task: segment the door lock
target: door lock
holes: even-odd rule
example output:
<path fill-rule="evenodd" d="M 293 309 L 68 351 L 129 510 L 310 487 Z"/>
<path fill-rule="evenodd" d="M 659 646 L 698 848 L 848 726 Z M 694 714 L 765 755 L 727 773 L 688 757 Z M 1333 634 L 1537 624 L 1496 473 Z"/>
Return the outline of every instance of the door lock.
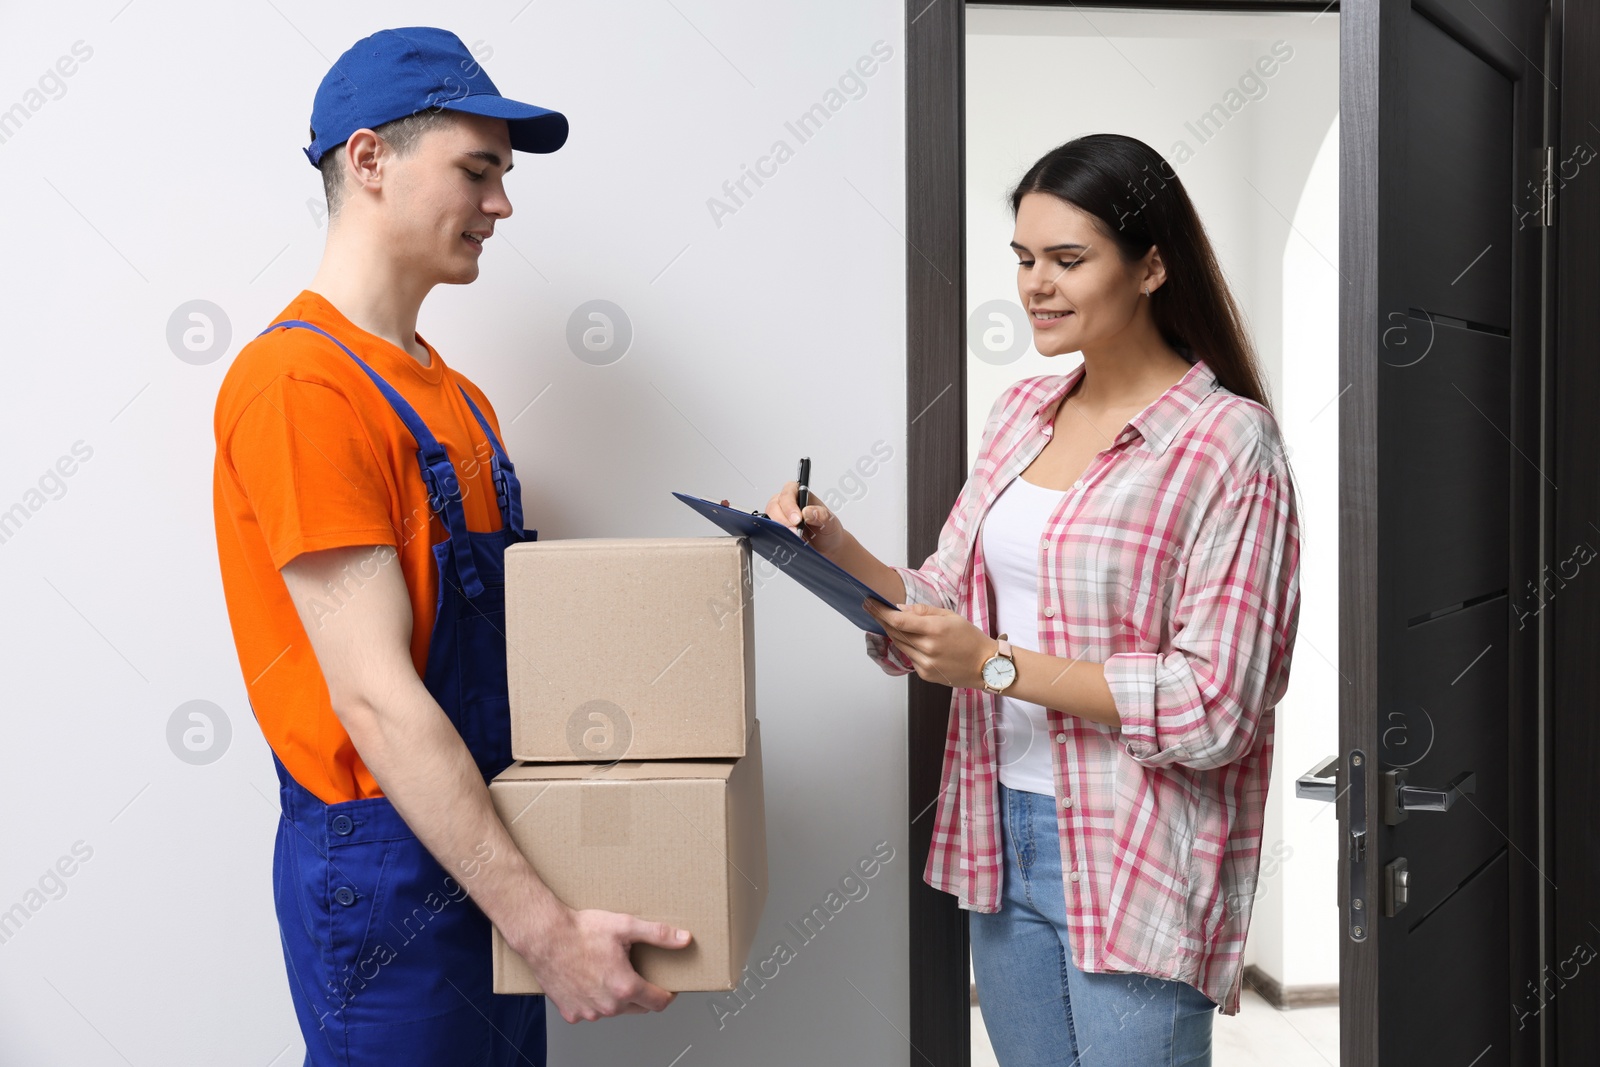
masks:
<path fill-rule="evenodd" d="M 1351 902 L 1347 912 L 1347 935 L 1354 941 L 1366 941 L 1371 925 L 1364 915 L 1370 910 L 1363 907 L 1367 867 L 1366 766 L 1364 753 L 1358 749 L 1349 751 L 1342 767 L 1339 756 L 1332 756 L 1296 780 L 1296 797 L 1334 803 L 1343 795 L 1346 799 L 1345 830 L 1347 891 L 1345 898 Z M 1419 797 L 1419 802 L 1433 799 Z M 1340 788 L 1341 779 L 1348 784 Z"/>
<path fill-rule="evenodd" d="M 1384 891 L 1386 916 L 1393 917 L 1407 905 L 1409 893 L 1409 872 L 1406 857 L 1398 857 L 1384 867 L 1385 878 Z"/>

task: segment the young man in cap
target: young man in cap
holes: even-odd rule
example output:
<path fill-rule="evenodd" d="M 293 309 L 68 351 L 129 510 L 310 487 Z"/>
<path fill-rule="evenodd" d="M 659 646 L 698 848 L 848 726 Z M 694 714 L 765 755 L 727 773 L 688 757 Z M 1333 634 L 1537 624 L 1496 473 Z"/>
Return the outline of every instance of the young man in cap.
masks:
<path fill-rule="evenodd" d="M 489 399 L 415 332 L 419 306 L 434 285 L 473 282 L 484 242 L 512 209 L 502 182 L 516 152 L 553 153 L 568 136 L 563 114 L 504 98 L 457 36 L 422 27 L 380 31 L 354 44 L 326 75 L 315 97 L 307 158 L 322 171 L 330 205 L 327 245 L 316 277 L 236 359 L 221 385 L 215 415 L 214 509 L 224 593 L 253 712 L 272 751 L 283 809 L 274 854 L 274 894 L 291 994 L 312 1064 L 545 1064 L 544 998 L 491 993 L 490 920 L 502 931 L 567 1021 L 664 1009 L 674 997 L 634 972 L 627 953 L 634 942 L 682 949 L 689 932 L 607 911 L 574 911 L 553 895 L 517 850 L 491 804 L 485 782 L 511 763 L 503 630 L 503 549 L 537 534 L 522 527 L 520 488 Z"/>

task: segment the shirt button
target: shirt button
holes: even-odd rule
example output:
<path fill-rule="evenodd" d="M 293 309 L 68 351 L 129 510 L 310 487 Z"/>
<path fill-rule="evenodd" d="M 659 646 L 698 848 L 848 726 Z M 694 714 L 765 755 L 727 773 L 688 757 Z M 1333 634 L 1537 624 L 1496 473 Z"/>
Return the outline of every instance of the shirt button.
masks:
<path fill-rule="evenodd" d="M 335 834 L 342 836 L 347 836 L 353 831 L 353 822 L 348 815 L 341 814 L 336 816 L 332 821 L 332 828 Z"/>
<path fill-rule="evenodd" d="M 1058 743 L 1065 744 L 1067 740 L 1067 736 L 1064 732 L 1056 733 L 1056 740 Z"/>
<path fill-rule="evenodd" d="M 1080 875 L 1078 871 L 1075 870 L 1070 872 L 1069 877 L 1071 881 L 1076 882 L 1080 880 Z"/>
<path fill-rule="evenodd" d="M 348 906 L 354 903 L 355 899 L 355 894 L 348 886 L 341 886 L 335 891 L 334 896 L 335 900 L 342 905 Z"/>
<path fill-rule="evenodd" d="M 1044 610 L 1043 614 L 1048 618 L 1053 618 L 1055 614 L 1055 610 L 1053 606 L 1047 606 Z"/>
<path fill-rule="evenodd" d="M 1082 489 L 1083 485 L 1083 481 L 1081 478 L 1074 482 L 1074 488 Z"/>
<path fill-rule="evenodd" d="M 1073 800 L 1069 797 L 1063 797 L 1061 801 L 1061 807 L 1065 809 L 1073 807 Z"/>

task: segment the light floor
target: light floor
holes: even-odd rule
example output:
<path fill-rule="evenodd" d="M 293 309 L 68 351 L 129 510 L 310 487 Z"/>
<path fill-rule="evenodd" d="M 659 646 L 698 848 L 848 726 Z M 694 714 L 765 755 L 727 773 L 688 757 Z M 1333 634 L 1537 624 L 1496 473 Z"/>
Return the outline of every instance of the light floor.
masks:
<path fill-rule="evenodd" d="M 1214 1015 L 1213 1031 L 1213 1067 L 1339 1067 L 1339 1007 L 1331 1006 L 1278 1011 L 1246 985 L 1238 1014 L 1231 1016 Z M 979 1007 L 972 1006 L 972 1067 L 999 1067 L 985 1031 Z"/>

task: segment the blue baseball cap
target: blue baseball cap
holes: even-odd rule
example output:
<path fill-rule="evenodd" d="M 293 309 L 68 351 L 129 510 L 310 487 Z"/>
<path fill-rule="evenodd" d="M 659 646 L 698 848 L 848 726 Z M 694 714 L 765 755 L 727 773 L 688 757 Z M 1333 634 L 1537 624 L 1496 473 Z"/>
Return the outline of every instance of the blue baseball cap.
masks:
<path fill-rule="evenodd" d="M 566 142 L 569 124 L 562 113 L 503 97 L 486 72 L 455 33 L 431 26 L 380 30 L 351 46 L 324 76 L 315 96 L 311 119 L 311 144 L 302 150 L 315 168 L 327 150 L 344 142 L 358 129 L 370 128 L 429 109 L 440 108 L 507 120 L 512 149 L 535 153 L 553 153 Z"/>

